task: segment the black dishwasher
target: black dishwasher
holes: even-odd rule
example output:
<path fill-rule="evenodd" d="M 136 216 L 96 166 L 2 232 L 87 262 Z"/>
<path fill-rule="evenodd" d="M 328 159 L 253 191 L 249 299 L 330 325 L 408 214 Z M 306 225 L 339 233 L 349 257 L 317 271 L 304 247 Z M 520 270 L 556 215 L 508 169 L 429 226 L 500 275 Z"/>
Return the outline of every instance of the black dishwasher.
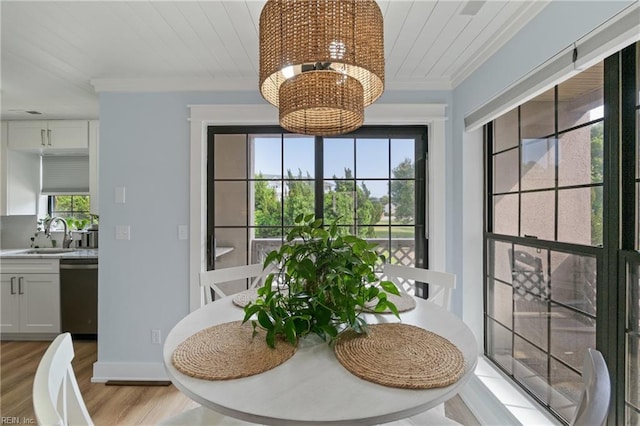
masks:
<path fill-rule="evenodd" d="M 62 258 L 60 262 L 60 276 L 61 324 L 62 332 L 70 332 L 74 338 L 87 339 L 97 339 L 98 271 L 98 258 Z"/>

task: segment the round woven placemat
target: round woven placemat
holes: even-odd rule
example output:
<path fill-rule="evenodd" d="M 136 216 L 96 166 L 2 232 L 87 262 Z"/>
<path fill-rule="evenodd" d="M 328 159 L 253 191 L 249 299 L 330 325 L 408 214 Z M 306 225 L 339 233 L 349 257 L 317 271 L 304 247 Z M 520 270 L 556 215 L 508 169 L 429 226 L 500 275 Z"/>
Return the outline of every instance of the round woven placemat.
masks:
<path fill-rule="evenodd" d="M 235 305 L 243 308 L 249 304 L 255 302 L 258 297 L 257 291 L 256 287 L 251 289 L 245 290 L 235 294 L 232 297 L 232 301 Z"/>
<path fill-rule="evenodd" d="M 416 307 L 416 302 L 413 296 L 406 293 L 401 293 L 399 296 L 397 295 L 387 293 L 387 299 L 395 305 L 399 312 L 404 312 L 412 310 Z M 372 301 L 365 304 L 365 311 L 370 312 L 374 312 L 375 307 L 378 302 L 377 298 Z M 391 313 L 390 309 L 386 309 L 377 313 Z"/>
<path fill-rule="evenodd" d="M 274 368 L 292 357 L 295 352 L 296 348 L 285 341 L 278 341 L 274 350 L 268 347 L 265 341 L 265 332 L 257 328 L 258 334 L 252 338 L 253 329 L 250 323 L 243 324 L 239 321 L 221 324 L 202 330 L 188 338 L 178 345 L 173 354 L 172 361 L 176 369 L 189 376 L 208 380 L 218 380 L 231 379 L 255 375 Z"/>
<path fill-rule="evenodd" d="M 348 371 L 365 380 L 390 387 L 417 389 L 423 389 L 447 386 L 457 381 L 464 373 L 464 358 L 459 349 L 448 340 L 436 334 L 412 325 L 396 323 L 369 325 L 369 335 L 360 335 L 351 330 L 347 330 L 340 335 L 335 345 L 334 350 L 339 361 Z"/>

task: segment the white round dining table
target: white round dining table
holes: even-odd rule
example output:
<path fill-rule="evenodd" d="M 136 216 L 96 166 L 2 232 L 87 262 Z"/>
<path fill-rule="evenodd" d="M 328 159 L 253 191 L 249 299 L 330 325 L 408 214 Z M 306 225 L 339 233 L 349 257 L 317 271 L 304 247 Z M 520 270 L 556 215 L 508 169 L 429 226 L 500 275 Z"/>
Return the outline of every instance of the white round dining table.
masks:
<path fill-rule="evenodd" d="M 378 424 L 406 418 L 432 408 L 456 395 L 473 374 L 478 358 L 477 342 L 468 326 L 459 318 L 446 310 L 423 299 L 416 298 L 416 308 L 400 314 L 400 320 L 391 314 L 365 314 L 368 324 L 392 322 L 400 322 L 417 326 L 446 338 L 461 350 L 465 362 L 463 375 L 457 382 L 445 387 L 418 390 L 387 387 L 358 378 L 341 365 L 330 346 L 317 338 L 302 339 L 294 356 L 274 369 L 253 376 L 236 379 L 215 381 L 193 378 L 178 371 L 172 364 L 172 354 L 179 344 L 200 330 L 219 324 L 243 319 L 244 311 L 232 303 L 232 297 L 227 297 L 204 306 L 186 316 L 167 335 L 163 349 L 164 364 L 168 375 L 174 385 L 187 396 L 204 406 L 228 416 L 251 422 L 268 425 L 331 425 Z M 406 364 L 408 371 L 413 367 Z"/>

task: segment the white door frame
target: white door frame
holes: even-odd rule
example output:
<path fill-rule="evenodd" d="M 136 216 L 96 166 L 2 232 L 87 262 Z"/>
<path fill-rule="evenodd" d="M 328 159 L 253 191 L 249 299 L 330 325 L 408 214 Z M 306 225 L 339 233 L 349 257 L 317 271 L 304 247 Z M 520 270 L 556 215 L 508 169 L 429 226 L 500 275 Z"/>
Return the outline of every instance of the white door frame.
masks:
<path fill-rule="evenodd" d="M 266 105 L 190 105 L 190 195 L 189 290 L 190 312 L 199 309 L 203 302 L 199 284 L 199 273 L 206 269 L 207 229 L 206 223 L 207 195 L 207 128 L 212 125 L 225 126 L 278 125 L 277 108 Z M 428 176 L 427 211 L 429 246 L 429 268 L 444 271 L 446 266 L 445 219 L 446 185 L 445 138 L 446 104 L 375 104 L 367 108 L 365 118 L 365 125 L 428 125 Z"/>

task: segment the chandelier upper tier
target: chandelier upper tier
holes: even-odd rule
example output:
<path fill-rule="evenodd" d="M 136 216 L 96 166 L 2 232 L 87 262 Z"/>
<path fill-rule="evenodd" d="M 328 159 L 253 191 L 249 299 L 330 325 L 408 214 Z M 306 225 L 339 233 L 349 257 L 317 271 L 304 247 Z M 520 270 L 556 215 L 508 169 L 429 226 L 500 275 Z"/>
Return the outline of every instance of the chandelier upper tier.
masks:
<path fill-rule="evenodd" d="M 279 108 L 279 124 L 289 132 L 324 136 L 348 133 L 360 127 L 364 122 L 364 108 L 377 100 L 384 90 L 384 51 L 382 14 L 375 0 L 268 0 L 262 10 L 260 18 L 260 90 L 266 101 Z"/>

